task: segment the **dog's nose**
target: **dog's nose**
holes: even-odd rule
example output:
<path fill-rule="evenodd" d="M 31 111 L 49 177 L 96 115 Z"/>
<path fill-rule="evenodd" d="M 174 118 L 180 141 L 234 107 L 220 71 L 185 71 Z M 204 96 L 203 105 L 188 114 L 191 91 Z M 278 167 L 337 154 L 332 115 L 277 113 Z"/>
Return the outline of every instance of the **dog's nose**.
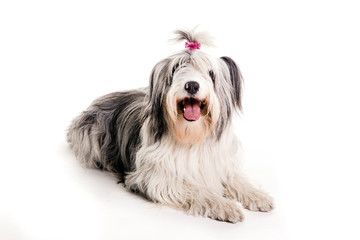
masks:
<path fill-rule="evenodd" d="M 199 85 L 200 84 L 194 81 L 190 81 L 185 84 L 185 89 L 188 93 L 193 94 L 197 93 L 198 92 L 200 87 Z"/>

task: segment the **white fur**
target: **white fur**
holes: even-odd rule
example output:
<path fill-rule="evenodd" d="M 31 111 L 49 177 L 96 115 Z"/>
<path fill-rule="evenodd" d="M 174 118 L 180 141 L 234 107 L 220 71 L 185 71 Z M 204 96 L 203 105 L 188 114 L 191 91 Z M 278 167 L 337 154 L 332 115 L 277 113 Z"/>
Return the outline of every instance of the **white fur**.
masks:
<path fill-rule="evenodd" d="M 206 216 L 215 219 L 232 222 L 242 221 L 244 217 L 243 207 L 254 211 L 270 211 L 274 206 L 272 198 L 262 190 L 250 183 L 240 167 L 241 151 L 240 144 L 232 130 L 232 114 L 241 108 L 241 97 L 242 77 L 239 69 L 233 60 L 227 57 L 215 58 L 200 51 L 187 50 L 171 56 L 155 65 L 150 78 L 150 87 L 145 89 L 110 94 L 96 101 L 81 115 L 73 121 L 68 133 L 68 140 L 78 158 L 87 166 L 100 168 L 117 173 L 129 189 L 140 192 L 153 201 L 185 210 L 189 214 Z M 191 97 L 201 109 L 200 119 L 195 120 L 187 120 L 180 106 Z M 211 44 L 207 34 L 192 30 L 188 32 L 179 31 L 177 40 L 200 41 Z M 190 81 L 197 82 L 199 86 L 198 92 L 191 92 L 183 87 Z"/>
<path fill-rule="evenodd" d="M 270 211 L 273 207 L 273 200 L 265 193 L 251 184 L 248 180 L 246 176 L 241 173 L 240 166 L 241 149 L 237 139 L 229 128 L 225 131 L 225 135 L 219 142 L 212 138 L 208 138 L 202 143 L 194 145 L 179 142 L 171 135 L 164 137 L 160 143 L 147 145 L 145 140 L 143 145 L 139 150 L 136 156 L 136 171 L 131 173 L 126 177 L 125 184 L 129 189 L 137 189 L 148 194 L 149 198 L 160 203 L 183 209 L 189 213 L 195 215 L 201 215 L 220 220 L 226 220 L 232 222 L 242 221 L 244 218 L 243 208 L 239 201 L 245 207 L 251 210 L 258 211 Z M 148 138 L 145 125 L 141 134 L 144 140 Z"/>

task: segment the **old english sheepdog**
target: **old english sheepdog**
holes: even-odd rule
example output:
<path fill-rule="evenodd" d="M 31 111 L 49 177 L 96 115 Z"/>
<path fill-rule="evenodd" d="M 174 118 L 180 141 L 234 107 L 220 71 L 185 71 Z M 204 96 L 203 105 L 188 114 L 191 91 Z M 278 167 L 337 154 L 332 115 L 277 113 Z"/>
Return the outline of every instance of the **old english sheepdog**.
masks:
<path fill-rule="evenodd" d="M 106 95 L 94 101 L 87 110 L 74 119 L 68 130 L 67 139 L 76 156 L 85 166 L 104 170 L 114 173 L 127 189 L 142 194 L 152 201 L 180 209 L 190 214 L 204 216 L 223 221 L 233 222 L 244 221 L 244 208 L 254 211 L 271 211 L 274 205 L 272 198 L 258 187 L 250 183 L 240 167 L 240 145 L 232 129 L 232 116 L 243 108 L 241 100 L 243 81 L 239 68 L 230 57 L 215 58 L 200 50 L 201 45 L 212 45 L 212 40 L 207 33 L 193 30 L 176 30 L 176 41 L 185 41 L 185 49 L 164 59 L 155 65 L 150 76 L 149 87 L 136 90 L 117 92 Z"/>

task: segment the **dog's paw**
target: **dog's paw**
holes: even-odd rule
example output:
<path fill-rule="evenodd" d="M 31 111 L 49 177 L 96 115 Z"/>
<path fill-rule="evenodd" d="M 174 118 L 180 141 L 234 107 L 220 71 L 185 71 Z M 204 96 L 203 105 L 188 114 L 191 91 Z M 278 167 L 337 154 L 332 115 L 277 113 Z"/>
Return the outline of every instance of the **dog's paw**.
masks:
<path fill-rule="evenodd" d="M 245 217 L 243 208 L 238 202 L 229 200 L 230 201 L 220 201 L 211 206 L 208 216 L 209 217 L 216 220 L 224 221 L 234 223 L 241 222 L 243 221 Z"/>
<path fill-rule="evenodd" d="M 191 203 L 187 209 L 187 213 L 193 215 L 199 215 L 210 218 L 216 220 L 230 222 L 232 223 L 241 222 L 244 220 L 244 210 L 242 206 L 237 201 L 231 200 L 224 198 L 219 198 L 215 199 L 210 199 L 203 201 L 195 201 Z"/>
<path fill-rule="evenodd" d="M 251 211 L 258 211 L 267 212 L 273 210 L 275 206 L 274 201 L 272 197 L 266 193 L 260 190 L 256 191 L 254 191 L 246 194 L 242 194 L 240 201 L 244 207 L 245 208 Z"/>

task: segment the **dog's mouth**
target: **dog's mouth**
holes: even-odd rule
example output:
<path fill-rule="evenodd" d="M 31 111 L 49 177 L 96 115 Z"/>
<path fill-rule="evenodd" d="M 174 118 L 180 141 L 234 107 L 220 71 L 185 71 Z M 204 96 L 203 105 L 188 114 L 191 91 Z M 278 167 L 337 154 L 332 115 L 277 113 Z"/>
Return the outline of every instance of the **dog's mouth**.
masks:
<path fill-rule="evenodd" d="M 177 101 L 178 109 L 178 113 L 183 115 L 184 119 L 188 121 L 196 121 L 200 119 L 201 115 L 202 115 L 206 114 L 207 104 L 207 103 L 206 99 L 201 100 L 196 98 L 188 97 L 187 97 Z"/>

